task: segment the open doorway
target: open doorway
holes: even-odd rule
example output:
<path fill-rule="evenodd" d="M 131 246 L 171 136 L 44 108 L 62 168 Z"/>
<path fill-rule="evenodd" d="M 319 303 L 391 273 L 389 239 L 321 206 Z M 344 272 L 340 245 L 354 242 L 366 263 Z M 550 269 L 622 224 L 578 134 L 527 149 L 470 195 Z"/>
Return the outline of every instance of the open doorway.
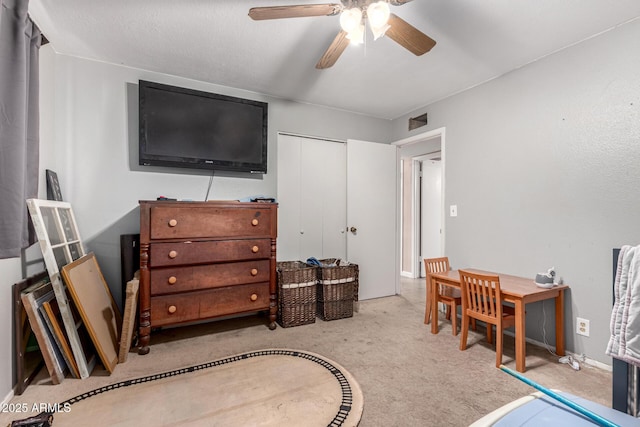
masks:
<path fill-rule="evenodd" d="M 423 258 L 444 256 L 445 252 L 444 204 L 445 170 L 444 139 L 445 135 L 444 127 L 393 143 L 400 147 L 399 153 L 401 173 L 400 180 L 400 249 L 401 276 L 416 278 L 425 276 Z"/>
<path fill-rule="evenodd" d="M 414 220 L 412 233 L 417 237 L 414 239 L 416 247 L 413 252 L 418 256 L 413 260 L 415 267 L 415 271 L 419 273 L 419 277 L 426 277 L 426 273 L 423 258 L 438 258 L 444 255 L 442 246 L 443 242 L 441 238 L 443 217 L 442 216 L 442 175 L 441 154 L 440 151 L 422 156 L 412 158 L 413 164 L 414 185 L 416 189 L 414 206 L 416 210 L 413 216 Z"/>

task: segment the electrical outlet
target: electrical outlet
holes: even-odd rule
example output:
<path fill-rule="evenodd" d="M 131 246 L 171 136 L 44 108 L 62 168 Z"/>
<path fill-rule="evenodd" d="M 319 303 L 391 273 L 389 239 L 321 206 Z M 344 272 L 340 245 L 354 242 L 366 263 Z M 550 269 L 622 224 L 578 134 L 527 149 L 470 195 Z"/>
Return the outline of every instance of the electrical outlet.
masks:
<path fill-rule="evenodd" d="M 576 333 L 579 335 L 587 336 L 588 337 L 590 333 L 590 327 L 589 320 L 577 317 L 576 320 Z"/>

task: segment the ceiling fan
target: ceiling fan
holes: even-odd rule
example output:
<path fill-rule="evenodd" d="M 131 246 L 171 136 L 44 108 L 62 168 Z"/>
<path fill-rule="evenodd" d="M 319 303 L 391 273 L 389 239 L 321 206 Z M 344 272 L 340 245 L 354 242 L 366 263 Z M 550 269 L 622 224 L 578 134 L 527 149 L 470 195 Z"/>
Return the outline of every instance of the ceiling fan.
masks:
<path fill-rule="evenodd" d="M 341 0 L 341 3 L 256 7 L 250 9 L 249 16 L 255 20 L 262 20 L 303 17 L 330 16 L 340 15 L 341 29 L 331 44 L 316 65 L 316 69 L 325 69 L 334 65 L 346 47 L 350 42 L 361 43 L 364 36 L 365 23 L 369 24 L 375 40 L 384 34 L 417 56 L 422 55 L 432 49 L 437 42 L 396 15 L 390 12 L 389 5 L 400 6 L 412 0 Z"/>

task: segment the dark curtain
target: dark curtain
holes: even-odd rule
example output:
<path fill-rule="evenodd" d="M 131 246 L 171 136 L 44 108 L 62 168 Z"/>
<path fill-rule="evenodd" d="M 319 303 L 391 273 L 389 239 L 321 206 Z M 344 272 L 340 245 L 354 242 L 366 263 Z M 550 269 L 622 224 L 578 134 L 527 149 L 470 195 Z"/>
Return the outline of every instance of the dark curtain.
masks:
<path fill-rule="evenodd" d="M 0 15 L 0 258 L 19 257 L 22 249 L 34 244 L 35 238 L 30 230 L 26 199 L 37 198 L 39 157 L 39 93 L 38 53 L 41 41 L 40 31 L 28 16 L 28 0 L 1 0 Z"/>

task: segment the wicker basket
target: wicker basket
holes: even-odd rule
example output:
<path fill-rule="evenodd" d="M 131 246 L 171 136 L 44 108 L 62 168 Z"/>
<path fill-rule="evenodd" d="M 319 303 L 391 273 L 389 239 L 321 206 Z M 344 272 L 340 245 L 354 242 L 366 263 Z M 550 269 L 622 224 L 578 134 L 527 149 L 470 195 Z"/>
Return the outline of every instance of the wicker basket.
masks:
<path fill-rule="evenodd" d="M 318 313 L 323 320 L 333 320 L 342 318 L 353 317 L 354 301 L 357 300 L 358 286 L 358 264 L 336 265 L 337 259 L 332 258 L 327 259 L 319 260 L 323 266 L 318 268 L 317 274 L 318 278 L 317 293 Z"/>
<path fill-rule="evenodd" d="M 317 268 L 310 266 L 305 263 L 298 261 L 277 262 L 278 298 L 278 304 L 277 321 L 283 327 L 289 327 L 315 323 L 317 305 L 316 300 L 316 294 Z"/>

